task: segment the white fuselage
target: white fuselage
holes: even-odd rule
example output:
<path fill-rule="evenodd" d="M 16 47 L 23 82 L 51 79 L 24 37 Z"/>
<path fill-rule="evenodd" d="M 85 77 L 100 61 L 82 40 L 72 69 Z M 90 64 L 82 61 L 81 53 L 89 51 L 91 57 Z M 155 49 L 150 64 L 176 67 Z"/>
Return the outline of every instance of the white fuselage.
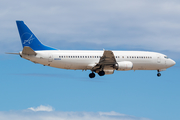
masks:
<path fill-rule="evenodd" d="M 34 51 L 38 54 L 36 56 L 30 55 L 25 55 L 20 52 L 20 53 L 22 57 L 31 61 L 35 63 L 44 64 L 42 65 L 48 66 L 65 69 L 84 70 L 91 70 L 93 66 L 95 66 L 99 61 L 101 56 L 103 56 L 103 52 L 105 51 L 86 51 L 78 50 L 80 51 L 68 50 L 48 50 L 44 51 Z M 133 63 L 133 67 L 132 70 L 158 70 L 160 71 L 170 67 L 174 65 L 175 63 L 172 59 L 168 58 L 167 57 L 166 55 L 159 53 L 154 52 L 134 51 L 111 51 L 113 52 L 117 62 L 128 61 L 132 62 Z"/>

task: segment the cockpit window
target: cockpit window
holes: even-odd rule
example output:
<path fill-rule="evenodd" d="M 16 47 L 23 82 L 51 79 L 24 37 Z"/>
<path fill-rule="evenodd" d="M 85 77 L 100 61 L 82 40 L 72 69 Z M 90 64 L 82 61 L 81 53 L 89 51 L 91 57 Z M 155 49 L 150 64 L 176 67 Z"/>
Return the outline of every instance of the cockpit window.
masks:
<path fill-rule="evenodd" d="M 166 57 L 165 55 L 164 58 L 168 59 L 167 55 Z"/>

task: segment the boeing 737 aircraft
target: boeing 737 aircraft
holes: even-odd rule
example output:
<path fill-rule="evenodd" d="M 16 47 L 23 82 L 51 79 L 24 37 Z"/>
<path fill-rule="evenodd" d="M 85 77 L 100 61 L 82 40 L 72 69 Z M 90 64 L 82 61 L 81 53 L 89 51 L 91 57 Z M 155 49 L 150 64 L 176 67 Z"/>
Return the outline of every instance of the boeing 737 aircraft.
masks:
<path fill-rule="evenodd" d="M 103 76 L 109 74 L 113 74 L 115 70 L 119 71 L 136 70 L 157 70 L 157 77 L 161 76 L 160 70 L 161 71 L 163 71 L 172 66 L 176 64 L 173 60 L 169 58 L 165 55 L 160 53 L 155 52 L 137 51 L 113 51 L 109 50 L 95 51 L 73 50 L 60 50 L 50 47 L 43 45 L 31 31 L 24 23 L 23 21 L 16 21 L 23 48 L 22 52 L 16 53 L 9 53 L 12 54 L 18 54 L 23 58 L 32 61 L 32 62 L 41 64 L 45 66 L 49 66 L 63 69 L 82 70 L 88 70 L 92 71 L 89 75 L 90 78 L 94 78 L 96 72 L 99 76 Z"/>

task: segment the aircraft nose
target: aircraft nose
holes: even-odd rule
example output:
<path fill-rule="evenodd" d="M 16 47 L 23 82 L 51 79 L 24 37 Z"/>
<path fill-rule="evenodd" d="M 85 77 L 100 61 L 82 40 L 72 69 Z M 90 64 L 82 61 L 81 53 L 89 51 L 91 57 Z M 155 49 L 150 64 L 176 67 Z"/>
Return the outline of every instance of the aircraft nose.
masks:
<path fill-rule="evenodd" d="M 176 63 L 174 60 L 170 59 L 169 65 L 170 67 L 175 65 Z"/>
<path fill-rule="evenodd" d="M 173 60 L 171 60 L 172 67 L 173 66 L 177 63 Z"/>
<path fill-rule="evenodd" d="M 168 68 L 174 66 L 176 63 L 174 60 L 170 59 L 169 58 L 166 62 L 166 64 Z"/>

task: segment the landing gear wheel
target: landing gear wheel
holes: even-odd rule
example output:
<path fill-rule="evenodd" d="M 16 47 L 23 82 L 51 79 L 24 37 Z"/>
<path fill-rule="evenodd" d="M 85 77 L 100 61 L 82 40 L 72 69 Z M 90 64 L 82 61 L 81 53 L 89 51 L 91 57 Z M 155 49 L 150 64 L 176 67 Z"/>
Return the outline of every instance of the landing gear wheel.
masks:
<path fill-rule="evenodd" d="M 94 73 L 90 73 L 89 76 L 90 78 L 94 78 L 95 76 L 95 74 Z"/>
<path fill-rule="evenodd" d="M 100 75 L 98 76 L 104 76 L 105 74 L 105 72 L 104 71 L 100 71 L 98 74 Z"/>
<path fill-rule="evenodd" d="M 158 73 L 157 76 L 160 77 L 161 75 L 161 73 Z"/>

